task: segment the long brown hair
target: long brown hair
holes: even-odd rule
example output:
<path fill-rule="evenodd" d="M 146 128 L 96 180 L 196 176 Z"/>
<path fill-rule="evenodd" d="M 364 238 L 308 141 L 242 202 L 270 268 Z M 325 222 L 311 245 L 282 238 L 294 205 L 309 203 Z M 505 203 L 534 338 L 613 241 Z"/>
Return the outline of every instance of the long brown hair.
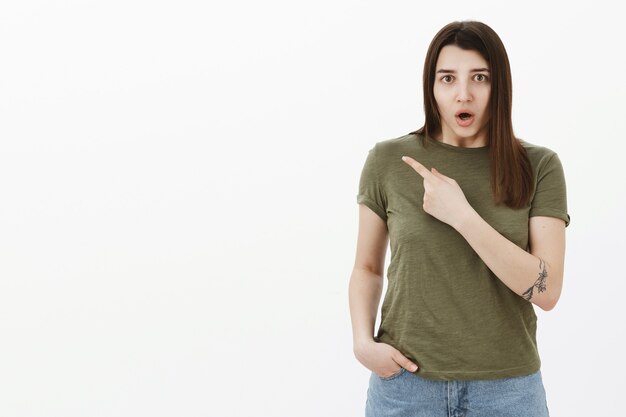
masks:
<path fill-rule="evenodd" d="M 517 209 L 529 204 L 533 191 L 532 168 L 525 150 L 519 141 L 515 138 L 512 126 L 512 80 L 508 56 L 501 40 L 494 30 L 484 23 L 476 21 L 455 21 L 445 26 L 435 35 L 428 49 L 424 65 L 423 78 L 425 124 L 412 134 L 426 135 L 432 138 L 441 130 L 441 123 L 437 104 L 433 92 L 437 59 L 442 48 L 448 45 L 455 45 L 465 50 L 475 50 L 489 63 L 491 78 L 491 89 L 489 103 L 490 120 L 487 125 L 487 143 L 490 148 L 492 194 L 496 204 L 505 203 L 508 207 Z"/>

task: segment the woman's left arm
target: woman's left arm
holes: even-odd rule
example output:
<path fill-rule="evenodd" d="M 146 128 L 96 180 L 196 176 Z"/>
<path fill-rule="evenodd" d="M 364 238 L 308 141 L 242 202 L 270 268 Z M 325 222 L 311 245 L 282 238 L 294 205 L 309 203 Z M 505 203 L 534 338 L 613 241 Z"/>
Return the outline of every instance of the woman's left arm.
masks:
<path fill-rule="evenodd" d="M 556 304 L 560 297 L 563 282 L 565 247 L 565 221 L 556 217 L 536 216 L 529 218 L 529 237 L 530 253 L 525 251 L 502 235 L 484 220 L 475 210 L 471 209 L 453 226 L 462 235 L 492 272 L 508 287 L 514 292 L 537 305 L 545 311 L 551 310 Z"/>
<path fill-rule="evenodd" d="M 413 168 L 424 179 L 424 211 L 455 228 L 466 240 L 487 266 L 508 288 L 546 311 L 551 310 L 556 305 L 561 293 L 563 279 L 565 246 L 565 221 L 559 218 L 543 216 L 534 216 L 529 218 L 529 239 L 530 253 L 510 241 L 491 226 L 471 207 L 457 182 L 434 169 L 429 170 L 413 158 L 403 156 L 402 160 Z"/>

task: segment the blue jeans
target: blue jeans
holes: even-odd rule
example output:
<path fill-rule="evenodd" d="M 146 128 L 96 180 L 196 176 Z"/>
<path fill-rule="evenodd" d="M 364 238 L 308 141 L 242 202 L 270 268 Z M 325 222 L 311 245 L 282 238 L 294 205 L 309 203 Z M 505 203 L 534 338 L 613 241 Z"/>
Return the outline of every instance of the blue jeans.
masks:
<path fill-rule="evenodd" d="M 441 381 L 427 379 L 401 368 L 397 373 L 385 379 L 372 372 L 370 377 L 365 410 L 365 417 L 550 417 L 540 370 L 528 375 L 490 380 Z"/>

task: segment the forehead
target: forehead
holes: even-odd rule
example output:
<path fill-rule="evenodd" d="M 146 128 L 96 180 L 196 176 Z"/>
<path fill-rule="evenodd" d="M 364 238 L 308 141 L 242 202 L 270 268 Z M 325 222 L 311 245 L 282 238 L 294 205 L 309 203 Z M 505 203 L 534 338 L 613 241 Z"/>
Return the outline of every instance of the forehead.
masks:
<path fill-rule="evenodd" d="M 442 69 L 446 69 L 464 71 L 468 71 L 475 68 L 489 68 L 487 61 L 482 56 L 480 53 L 474 50 L 464 50 L 455 45 L 447 45 L 442 48 L 439 54 L 436 65 L 436 70 Z"/>

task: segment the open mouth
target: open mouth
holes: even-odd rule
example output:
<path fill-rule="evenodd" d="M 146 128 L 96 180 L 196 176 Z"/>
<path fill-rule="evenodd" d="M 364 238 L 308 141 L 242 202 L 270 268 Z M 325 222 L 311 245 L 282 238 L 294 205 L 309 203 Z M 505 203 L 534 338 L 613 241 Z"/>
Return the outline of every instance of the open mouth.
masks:
<path fill-rule="evenodd" d="M 469 112 L 459 112 L 456 116 L 456 121 L 459 126 L 464 127 L 468 127 L 473 124 L 475 118 L 474 114 L 473 114 Z"/>

